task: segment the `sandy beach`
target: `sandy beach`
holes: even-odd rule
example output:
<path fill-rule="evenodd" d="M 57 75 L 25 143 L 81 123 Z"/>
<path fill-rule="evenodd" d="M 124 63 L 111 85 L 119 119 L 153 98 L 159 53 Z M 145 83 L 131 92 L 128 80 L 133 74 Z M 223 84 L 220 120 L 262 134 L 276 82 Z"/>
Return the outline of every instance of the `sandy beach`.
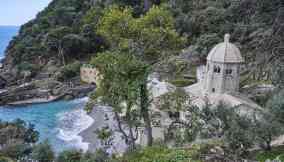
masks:
<path fill-rule="evenodd" d="M 90 152 L 94 152 L 98 149 L 102 147 L 101 144 L 100 140 L 97 138 L 96 131 L 97 130 L 107 126 L 114 132 L 113 139 L 113 143 L 112 147 L 107 151 L 110 153 L 121 153 L 125 151 L 127 147 L 122 138 L 120 132 L 117 131 L 116 123 L 114 120 L 114 115 L 110 107 L 100 106 L 94 108 L 92 112 L 88 115 L 92 117 L 94 120 L 94 122 L 90 127 L 79 134 L 83 139 L 83 142 L 89 143 L 88 151 Z"/>

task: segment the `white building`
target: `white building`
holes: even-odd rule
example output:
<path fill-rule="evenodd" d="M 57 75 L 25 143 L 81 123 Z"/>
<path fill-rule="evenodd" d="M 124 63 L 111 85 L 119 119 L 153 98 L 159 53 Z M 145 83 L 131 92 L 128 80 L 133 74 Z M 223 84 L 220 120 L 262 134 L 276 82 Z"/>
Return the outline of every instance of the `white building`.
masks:
<path fill-rule="evenodd" d="M 240 73 L 240 67 L 244 61 L 241 55 L 240 51 L 234 44 L 230 43 L 230 35 L 226 34 L 224 38 L 224 42 L 217 44 L 209 53 L 207 59 L 207 64 L 201 66 L 197 68 L 197 77 L 198 82 L 183 89 L 191 96 L 191 104 L 198 106 L 199 108 L 203 108 L 208 102 L 213 105 L 217 105 L 221 102 L 238 110 L 242 114 L 249 115 L 262 110 L 262 108 L 243 94 L 239 93 Z M 154 139 L 164 139 L 164 133 L 166 129 L 173 121 L 170 117 L 169 113 L 158 109 L 153 104 L 152 110 L 152 114 L 156 113 L 160 113 L 160 126 L 153 126 L 153 135 Z M 169 83 L 163 83 L 156 79 L 151 80 L 156 83 L 149 86 L 152 91 L 153 97 L 157 98 L 162 95 L 168 92 L 174 91 L 176 88 Z M 138 143 L 144 145 L 145 145 L 146 141 L 146 135 L 144 131 L 140 130 L 139 138 Z M 178 115 L 181 121 L 186 121 L 187 112 L 180 111 Z"/>
<path fill-rule="evenodd" d="M 244 61 L 244 60 L 241 55 L 240 50 L 233 44 L 229 42 L 230 36 L 229 34 L 225 34 L 224 42 L 217 44 L 210 52 L 207 58 L 207 62 L 205 74 L 205 78 L 203 82 L 203 90 L 206 94 L 209 93 L 225 93 L 238 92 L 239 90 L 240 70 L 240 66 Z"/>
<path fill-rule="evenodd" d="M 260 109 L 261 107 L 245 96 L 239 92 L 240 76 L 240 67 L 244 62 L 240 51 L 234 44 L 230 43 L 230 35 L 226 34 L 224 38 L 224 42 L 218 43 L 209 53 L 207 59 L 207 63 L 205 68 L 199 68 L 205 70 L 202 72 L 198 71 L 199 82 L 190 86 L 184 88 L 186 92 L 192 96 L 192 103 L 199 107 L 203 107 L 208 100 L 210 104 L 216 105 L 221 102 L 225 103 L 234 107 L 243 107 L 243 109 L 250 110 Z"/>

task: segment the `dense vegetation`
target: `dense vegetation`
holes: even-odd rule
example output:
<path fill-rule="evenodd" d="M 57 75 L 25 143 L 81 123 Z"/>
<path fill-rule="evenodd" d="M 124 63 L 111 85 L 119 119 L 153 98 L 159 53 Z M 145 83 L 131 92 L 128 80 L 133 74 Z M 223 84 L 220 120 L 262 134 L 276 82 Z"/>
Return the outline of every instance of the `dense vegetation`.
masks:
<path fill-rule="evenodd" d="M 35 130 L 33 125 L 29 125 L 23 121 L 21 120 L 17 120 L 13 122 L 0 122 L 0 160 L 2 156 L 3 157 L 8 157 L 13 159 L 17 159 L 26 155 L 27 154 L 31 153 L 32 149 L 32 144 L 34 144 L 38 141 L 39 133 Z"/>
<path fill-rule="evenodd" d="M 193 0 L 137 0 L 133 1 L 121 0 L 111 0 L 107 1 L 93 0 L 85 0 L 81 1 L 71 0 L 54 0 L 44 11 L 38 14 L 37 18 L 22 26 L 19 34 L 10 44 L 7 50 L 8 57 L 6 59 L 5 63 L 11 65 L 6 68 L 14 67 L 19 70 L 29 70 L 35 72 L 42 71 L 44 66 L 51 59 L 57 60 L 58 65 L 68 64 L 76 60 L 84 61 L 102 51 L 112 49 L 114 44 L 119 40 L 113 39 L 120 34 L 126 34 L 124 38 L 124 42 L 118 45 L 122 46 L 126 45 L 129 38 L 137 36 L 133 33 L 137 26 L 129 27 L 134 29 L 123 29 L 123 25 L 115 29 L 108 28 L 104 31 L 98 28 L 98 24 L 102 16 L 109 6 L 114 5 L 121 7 L 133 8 L 133 12 L 117 15 L 116 19 L 120 19 L 124 21 L 131 21 L 131 17 L 138 18 L 145 14 L 150 9 L 152 5 L 158 5 L 162 6 L 172 15 L 174 24 L 169 28 L 174 28 L 180 36 L 186 38 L 185 44 L 190 47 L 185 52 L 200 58 L 201 64 L 213 45 L 222 40 L 225 33 L 231 33 L 233 42 L 237 42 L 246 60 L 246 66 L 249 71 L 244 70 L 243 80 L 247 83 L 256 80 L 267 80 L 279 85 L 283 85 L 283 66 L 279 66 L 283 61 L 283 49 L 281 45 L 283 42 L 283 11 L 280 0 L 245 0 L 241 1 L 231 0 L 205 0 L 201 1 Z M 158 43 L 161 49 L 174 42 L 162 43 L 158 38 L 156 43 L 150 37 L 146 39 L 141 38 L 141 42 L 131 42 L 138 48 L 135 50 L 144 50 L 138 45 L 144 42 L 155 43 L 152 48 L 157 47 Z M 138 28 L 144 38 L 151 36 L 153 30 L 149 28 L 142 31 Z M 113 36 L 109 36 L 108 30 L 112 30 Z M 151 46 L 146 53 L 151 53 Z M 176 44 L 183 48 L 182 44 Z M 164 23 L 162 22 L 152 22 L 155 23 Z"/>
<path fill-rule="evenodd" d="M 149 162 L 153 161 L 170 162 L 185 162 L 190 159 L 193 161 L 200 161 L 200 158 L 204 155 L 216 154 L 226 159 L 238 159 L 242 158 L 257 159 L 263 161 L 267 159 L 283 158 L 283 147 L 271 147 L 271 140 L 283 133 L 283 124 L 282 124 L 284 104 L 282 101 L 283 96 L 283 92 L 278 93 L 268 101 L 265 113 L 257 113 L 257 119 L 248 115 L 241 115 L 236 107 L 230 107 L 222 103 L 216 106 L 211 105 L 207 105 L 201 110 L 189 104 L 190 98 L 181 90 L 164 94 L 159 100 L 161 108 L 165 111 L 186 111 L 188 115 L 185 120 L 176 119 L 168 129 L 166 136 L 166 141 L 158 140 L 148 147 L 142 147 L 132 143 L 133 138 L 124 130 L 127 135 L 126 139 L 130 140 L 129 145 L 132 146 L 122 157 L 115 154 L 111 155 L 107 153 L 107 147 L 104 147 L 95 153 L 84 153 L 74 150 L 67 150 L 56 155 L 47 141 L 36 144 L 39 134 L 35 131 L 33 127 L 20 120 L 12 122 L 0 122 L 0 129 L 1 142 L 0 153 L 0 159 L 4 161 L 9 161 L 23 158 L 24 157 L 38 160 L 43 162 L 54 160 L 60 162 L 70 161 L 79 162 L 108 162 Z M 139 120 L 134 119 L 139 113 L 130 112 L 132 113 L 128 116 L 133 124 L 128 123 L 129 129 Z M 105 133 L 97 132 L 100 139 L 107 141 L 111 134 L 105 129 Z M 190 143 L 198 136 L 208 140 L 198 143 Z M 248 150 L 258 145 L 261 149 L 252 152 Z M 171 148 L 167 147 L 170 143 L 175 145 Z"/>
<path fill-rule="evenodd" d="M 190 84 L 191 80 L 184 79 L 184 75 L 193 70 L 195 65 L 204 63 L 207 54 L 214 45 L 222 40 L 225 33 L 231 33 L 233 42 L 237 42 L 247 63 L 242 70 L 242 85 L 249 84 L 253 82 L 268 82 L 282 88 L 284 84 L 283 47 L 284 30 L 283 26 L 284 18 L 284 8 L 279 0 L 245 0 L 241 1 L 231 0 L 110 0 L 54 0 L 36 19 L 22 26 L 20 33 L 10 44 L 7 50 L 6 67 L 16 70 L 16 74 L 22 71 L 29 71 L 34 75 L 44 71 L 46 66 L 50 66 L 50 60 L 54 61 L 59 73 L 53 73 L 55 78 L 61 82 L 77 76 L 82 62 L 89 62 L 98 68 L 102 77 L 97 89 L 91 96 L 92 102 L 86 107 L 91 109 L 95 103 L 103 103 L 113 107 L 120 131 L 129 147 L 129 152 L 121 157 L 109 156 L 104 149 L 99 151 L 95 154 L 84 153 L 73 150 L 64 152 L 55 157 L 48 143 L 41 143 L 25 154 L 31 158 L 40 160 L 49 159 L 55 159 L 59 162 L 70 161 L 146 161 L 165 161 L 182 162 L 191 159 L 197 160 L 201 154 L 209 154 L 212 149 L 224 156 L 233 159 L 249 157 L 249 149 L 258 146 L 267 153 L 273 150 L 271 143 L 273 139 L 282 133 L 284 113 L 283 90 L 278 92 L 265 103 L 265 111 L 241 115 L 238 109 L 221 103 L 217 106 L 207 105 L 201 110 L 191 104 L 190 97 L 180 89 L 160 96 L 158 100 L 159 107 L 162 111 L 173 112 L 185 111 L 187 115 L 185 120 L 173 119 L 166 133 L 166 140 L 156 147 L 152 132 L 152 122 L 150 109 L 153 99 L 147 90 L 147 79 L 152 72 L 157 72 L 180 87 Z M 136 143 L 138 127 L 145 127 L 148 147 L 142 148 Z M 104 129 L 97 132 L 101 140 L 107 140 L 111 133 Z M 198 137 L 213 140 L 196 145 L 189 145 Z M 35 138 L 27 137 L 28 141 L 20 141 L 25 144 L 37 142 Z M 170 149 L 165 146 L 170 143 L 173 147 L 182 147 L 182 149 Z M 24 124 L 20 124 L 21 128 L 33 132 L 33 128 L 26 128 Z M 9 158 L 16 159 L 20 156 L 5 154 Z M 4 150 L 5 142 L 0 150 Z M 261 153 L 256 157 L 262 157 Z"/>

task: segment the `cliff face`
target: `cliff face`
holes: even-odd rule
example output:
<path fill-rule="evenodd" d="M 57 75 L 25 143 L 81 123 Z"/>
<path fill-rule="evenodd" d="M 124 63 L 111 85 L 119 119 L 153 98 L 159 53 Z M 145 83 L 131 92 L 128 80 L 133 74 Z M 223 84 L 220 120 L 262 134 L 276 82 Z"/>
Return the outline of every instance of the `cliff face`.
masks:
<path fill-rule="evenodd" d="M 213 45 L 222 40 L 225 33 L 231 33 L 232 42 L 237 42 L 246 61 L 246 68 L 249 69 L 245 78 L 248 80 L 282 80 L 274 77 L 274 72 L 280 73 L 284 75 L 284 70 L 276 67 L 276 65 L 283 64 L 283 44 L 284 40 L 283 31 L 283 6 L 281 9 L 281 0 L 244 0 L 240 1 L 232 0 L 217 1 L 213 0 L 205 0 L 201 1 L 191 0 L 173 0 L 169 1 L 151 0 L 134 0 L 132 1 L 124 0 L 53 0 L 45 10 L 38 14 L 36 18 L 21 27 L 19 34 L 10 44 L 6 51 L 7 56 L 4 61 L 5 68 L 8 73 L 18 79 L 23 78 L 22 71 L 31 71 L 31 77 L 34 77 L 43 72 L 50 72 L 48 66 L 52 60 L 52 66 L 56 69 L 60 69 L 62 65 L 72 64 L 75 60 L 83 61 L 87 61 L 98 52 L 102 51 L 108 48 L 103 38 L 96 34 L 96 25 L 105 9 L 110 5 L 131 6 L 133 9 L 133 14 L 137 17 L 146 12 L 151 5 L 163 5 L 169 9 L 173 14 L 176 22 L 176 28 L 179 33 L 188 37 L 189 54 L 202 59 L 206 56 Z M 61 71 L 53 70 L 51 73 L 58 75 Z"/>
<path fill-rule="evenodd" d="M 55 56 L 57 52 L 48 48 L 55 48 L 57 47 L 48 46 L 48 43 L 56 43 L 56 39 L 52 42 L 47 42 L 46 37 L 50 34 L 56 29 L 62 27 L 70 28 L 65 34 L 79 34 L 79 25 L 81 21 L 82 17 L 88 9 L 90 9 L 92 0 L 83 0 L 79 1 L 73 0 L 53 0 L 49 5 L 49 6 L 37 15 L 36 19 L 30 21 L 22 26 L 19 33 L 17 37 L 11 41 L 6 51 L 8 57 L 4 60 L 5 65 L 12 66 L 12 67 L 16 65 L 19 66 L 25 62 L 33 64 L 38 63 L 41 57 L 44 62 L 46 58 L 50 58 Z"/>

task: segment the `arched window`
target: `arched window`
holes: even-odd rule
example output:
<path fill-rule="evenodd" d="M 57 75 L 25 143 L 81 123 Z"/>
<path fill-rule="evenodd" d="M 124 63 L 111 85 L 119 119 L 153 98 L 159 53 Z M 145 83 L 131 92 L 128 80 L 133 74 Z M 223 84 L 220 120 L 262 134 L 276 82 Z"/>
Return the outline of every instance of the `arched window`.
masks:
<path fill-rule="evenodd" d="M 221 71 L 221 69 L 218 65 L 217 70 L 217 72 L 220 73 Z"/>
<path fill-rule="evenodd" d="M 214 66 L 214 72 L 217 73 L 217 66 Z"/>
<path fill-rule="evenodd" d="M 221 72 L 221 68 L 220 67 L 215 65 L 214 68 L 214 72 L 216 73 L 220 73 Z"/>

